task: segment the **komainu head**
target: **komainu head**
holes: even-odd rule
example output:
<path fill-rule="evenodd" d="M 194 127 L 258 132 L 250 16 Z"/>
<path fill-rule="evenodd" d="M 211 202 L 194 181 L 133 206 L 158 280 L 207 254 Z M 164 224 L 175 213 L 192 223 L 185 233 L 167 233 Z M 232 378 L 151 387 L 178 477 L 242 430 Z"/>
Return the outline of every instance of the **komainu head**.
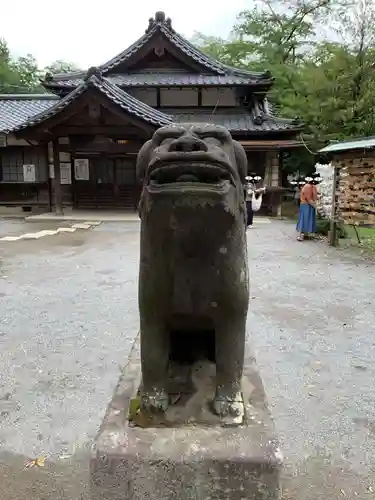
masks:
<path fill-rule="evenodd" d="M 245 181 L 247 169 L 247 158 L 242 146 L 236 141 L 232 139 L 231 134 L 224 127 L 211 124 L 186 124 L 182 123 L 169 125 L 158 129 L 150 140 L 144 144 L 138 155 L 137 164 L 137 177 L 143 184 L 143 190 L 142 197 L 156 198 L 160 196 L 174 198 L 184 196 L 186 200 L 190 195 L 197 199 L 207 197 L 219 199 L 235 192 L 240 204 L 242 199 L 242 186 Z"/>

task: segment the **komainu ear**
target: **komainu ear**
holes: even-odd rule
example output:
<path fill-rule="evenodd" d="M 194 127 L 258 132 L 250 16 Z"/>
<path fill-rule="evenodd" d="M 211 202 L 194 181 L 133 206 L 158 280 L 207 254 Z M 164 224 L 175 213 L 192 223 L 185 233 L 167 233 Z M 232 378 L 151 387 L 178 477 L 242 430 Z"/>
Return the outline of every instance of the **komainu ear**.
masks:
<path fill-rule="evenodd" d="M 148 140 L 141 148 L 138 153 L 137 157 L 136 168 L 136 174 L 137 180 L 141 183 L 143 183 L 147 170 L 150 158 L 150 155 L 152 147 L 152 140 Z"/>
<path fill-rule="evenodd" d="M 238 142 L 234 140 L 233 139 L 233 144 L 236 162 L 239 175 L 242 183 L 245 184 L 245 178 L 247 174 L 248 164 L 247 157 L 244 149 L 242 145 Z"/>

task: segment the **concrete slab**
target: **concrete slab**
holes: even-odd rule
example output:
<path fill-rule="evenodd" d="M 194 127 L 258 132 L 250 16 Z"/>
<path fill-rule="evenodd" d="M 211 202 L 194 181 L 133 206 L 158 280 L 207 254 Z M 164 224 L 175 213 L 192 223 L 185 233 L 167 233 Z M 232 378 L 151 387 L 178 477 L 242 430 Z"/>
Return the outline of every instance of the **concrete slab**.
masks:
<path fill-rule="evenodd" d="M 215 425 L 184 424 L 177 427 L 132 427 L 127 418 L 131 398 L 135 398 L 141 379 L 141 371 L 138 339 L 129 362 L 123 373 L 107 412 L 93 450 L 93 456 L 90 463 L 92 500 L 176 500 L 205 500 L 242 500 L 246 499 L 261 500 L 278 500 L 280 495 L 279 477 L 282 465 L 282 456 L 274 432 L 273 423 L 269 413 L 262 383 L 252 355 L 247 355 L 243 384 L 243 393 L 246 406 L 246 424 L 235 427 L 226 427 Z"/>
<path fill-rule="evenodd" d="M 27 233 L 20 236 L 20 239 L 38 239 L 44 236 L 51 236 L 57 234 L 57 230 L 43 230 L 38 232 L 32 233 Z"/>
<path fill-rule="evenodd" d="M 77 229 L 90 229 L 91 225 L 92 224 L 86 223 L 77 223 L 72 225 L 72 228 Z"/>
<path fill-rule="evenodd" d="M 44 230 L 54 230 L 58 228 L 59 224 L 57 221 L 39 222 L 33 224 L 32 229 L 25 221 L 24 216 L 22 219 L 14 218 L 4 218 L 0 215 L 0 237 L 9 236 L 18 236 L 30 232 L 36 232 Z"/>
<path fill-rule="evenodd" d="M 19 240 L 19 237 L 17 236 L 6 236 L 1 238 L 0 237 L 0 241 L 15 241 Z"/>
<path fill-rule="evenodd" d="M 71 221 L 82 222 L 93 221 L 97 223 L 104 222 L 139 222 L 139 217 L 137 212 L 115 211 L 94 211 L 76 210 L 66 209 L 63 215 L 57 215 L 52 212 L 48 212 L 29 216 L 24 219 L 29 222 L 52 221 Z"/>
<path fill-rule="evenodd" d="M 57 233 L 62 233 L 67 232 L 72 233 L 76 231 L 76 228 L 72 227 L 61 227 L 57 229 Z"/>

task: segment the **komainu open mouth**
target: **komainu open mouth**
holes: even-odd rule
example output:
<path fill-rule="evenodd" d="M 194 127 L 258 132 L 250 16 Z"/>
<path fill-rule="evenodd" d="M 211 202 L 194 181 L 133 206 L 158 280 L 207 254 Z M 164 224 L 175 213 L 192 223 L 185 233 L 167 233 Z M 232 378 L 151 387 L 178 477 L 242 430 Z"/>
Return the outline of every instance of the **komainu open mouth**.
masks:
<path fill-rule="evenodd" d="M 231 181 L 231 176 L 229 171 L 221 165 L 217 165 L 200 163 L 193 163 L 187 162 L 185 163 L 173 163 L 165 164 L 154 169 L 149 175 L 149 185 L 160 185 L 180 183 L 194 183 L 214 185 L 220 184 L 226 181 Z"/>

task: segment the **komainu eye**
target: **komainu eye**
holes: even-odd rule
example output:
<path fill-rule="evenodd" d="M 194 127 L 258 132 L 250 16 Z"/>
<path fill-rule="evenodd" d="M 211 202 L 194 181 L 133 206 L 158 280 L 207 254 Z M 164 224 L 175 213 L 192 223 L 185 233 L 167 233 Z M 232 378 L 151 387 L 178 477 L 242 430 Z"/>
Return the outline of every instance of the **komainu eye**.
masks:
<path fill-rule="evenodd" d="M 221 142 L 218 138 L 210 136 L 206 137 L 204 137 L 202 138 L 205 143 L 216 146 L 221 146 Z"/>

